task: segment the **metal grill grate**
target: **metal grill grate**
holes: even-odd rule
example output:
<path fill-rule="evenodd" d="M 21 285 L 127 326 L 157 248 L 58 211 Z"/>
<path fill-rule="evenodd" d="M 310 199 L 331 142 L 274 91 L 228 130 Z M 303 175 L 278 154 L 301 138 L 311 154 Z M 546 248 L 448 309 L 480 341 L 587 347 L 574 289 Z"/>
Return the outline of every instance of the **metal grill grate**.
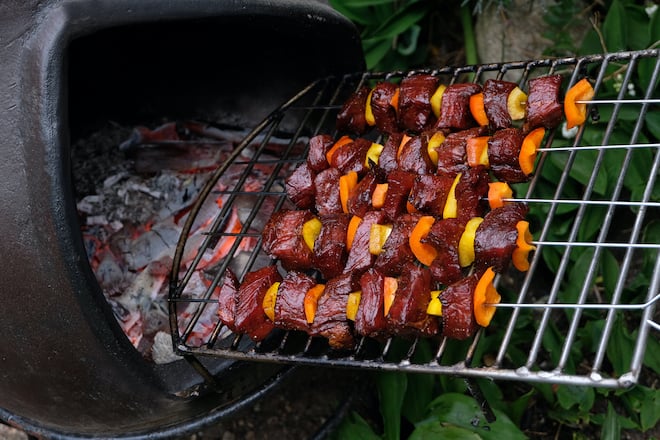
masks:
<path fill-rule="evenodd" d="M 447 374 L 471 377 L 613 387 L 631 386 L 639 377 L 650 331 L 660 329 L 654 313 L 660 290 L 660 241 L 656 222 L 660 213 L 658 174 L 660 167 L 660 147 L 656 114 L 660 101 L 656 88 L 660 70 L 660 51 L 652 50 L 593 56 L 424 70 L 438 76 L 445 84 L 472 81 L 481 83 L 490 76 L 524 85 L 530 77 L 562 72 L 569 86 L 585 75 L 595 81 L 596 96 L 589 104 L 591 119 L 567 139 L 560 128 L 551 133 L 541 153 L 533 180 L 515 186 L 516 201 L 529 203 L 536 248 L 528 273 L 503 273 L 496 281 L 503 300 L 490 327 L 480 330 L 471 341 L 388 339 L 384 344 L 364 337 L 353 352 L 330 351 L 324 341 L 297 332 L 277 330 L 257 345 L 217 324 L 202 343 L 194 338 L 202 315 L 213 313 L 214 295 L 227 267 L 232 267 L 240 279 L 245 273 L 271 263 L 257 245 L 251 252 L 240 244 L 260 239 L 259 227 L 272 210 L 285 206 L 284 177 L 305 158 L 306 139 L 318 133 L 332 133 L 338 106 L 361 84 L 383 79 L 396 80 L 415 72 L 367 73 L 319 80 L 301 91 L 254 129 L 209 181 L 190 215 L 175 255 L 170 293 L 170 318 L 175 348 L 178 354 L 225 357 L 248 360 Z M 222 212 L 208 228 L 208 236 L 190 263 L 184 261 L 187 231 L 206 200 L 223 196 Z M 206 252 L 210 252 L 220 240 L 230 240 L 231 250 L 202 286 L 192 281 L 194 272 Z M 612 365 L 609 354 L 621 349 L 632 350 L 632 362 L 624 368 Z M 269 139 L 281 131 L 291 133 L 287 147 L 273 154 L 269 149 Z M 225 232 L 226 220 L 238 205 L 242 222 L 241 232 Z M 639 84 L 637 73 L 650 73 L 650 84 Z M 265 166 L 269 171 L 261 175 L 256 191 L 253 177 Z M 642 266 L 652 268 L 646 279 L 639 273 Z"/>

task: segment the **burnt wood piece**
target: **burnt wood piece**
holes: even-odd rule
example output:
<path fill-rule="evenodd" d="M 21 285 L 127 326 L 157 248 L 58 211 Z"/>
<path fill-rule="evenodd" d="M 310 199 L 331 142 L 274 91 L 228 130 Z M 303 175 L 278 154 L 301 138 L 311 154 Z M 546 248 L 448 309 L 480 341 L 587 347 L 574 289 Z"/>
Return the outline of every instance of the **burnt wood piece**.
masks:
<path fill-rule="evenodd" d="M 374 173 L 370 172 L 363 176 L 354 188 L 350 191 L 347 202 L 347 209 L 349 214 L 356 215 L 359 217 L 363 217 L 367 211 L 372 210 L 372 195 L 378 182 Z"/>
<path fill-rule="evenodd" d="M 237 292 L 240 284 L 235 274 L 230 269 L 226 269 L 223 281 L 220 287 L 218 298 L 218 306 L 217 313 L 219 320 L 231 330 L 235 332 L 235 313 Z"/>
<path fill-rule="evenodd" d="M 344 269 L 344 273 L 351 272 L 362 273 L 374 264 L 376 256 L 370 253 L 369 248 L 369 243 L 371 226 L 375 224 L 382 224 L 386 219 L 385 213 L 378 211 L 369 211 L 365 214 L 357 228 L 355 235 L 348 254 L 346 265 Z"/>
<path fill-rule="evenodd" d="M 414 183 L 410 192 L 409 201 L 414 206 L 417 211 L 437 217 L 442 217 L 443 212 L 449 191 L 454 181 L 454 177 L 447 175 L 423 174 L 415 177 Z"/>
<path fill-rule="evenodd" d="M 415 261 L 415 257 L 410 248 L 409 241 L 410 234 L 419 220 L 422 214 L 412 214 L 404 213 L 397 217 L 392 224 L 392 230 L 383 247 L 382 252 L 375 258 L 374 267 L 385 275 L 395 277 L 400 275 L 407 264 Z"/>
<path fill-rule="evenodd" d="M 351 171 L 357 172 L 360 176 L 364 175 L 369 169 L 365 162 L 367 153 L 373 142 L 364 138 L 358 138 L 353 141 L 340 146 L 333 154 L 331 158 L 331 165 L 339 169 L 342 174 L 345 174 Z"/>
<path fill-rule="evenodd" d="M 525 137 L 521 129 L 515 128 L 507 128 L 495 132 L 490 138 L 488 142 L 488 153 L 490 168 L 494 176 L 499 180 L 511 183 L 516 183 L 525 182 L 530 178 L 520 169 L 519 157 L 522 143 Z"/>
<path fill-rule="evenodd" d="M 360 290 L 359 278 L 352 273 L 345 273 L 329 279 L 326 283 L 324 292 L 318 301 L 316 314 L 309 333 L 314 336 L 321 336 L 326 338 L 331 348 L 336 349 L 352 349 L 355 344 L 355 339 L 353 334 L 352 323 L 347 319 L 346 310 L 349 293 Z"/>
<path fill-rule="evenodd" d="M 388 173 L 398 168 L 397 157 L 399 147 L 403 138 L 403 134 L 399 132 L 389 134 L 383 145 L 383 149 L 380 154 L 378 163 L 379 167 Z"/>
<path fill-rule="evenodd" d="M 457 202 L 457 216 L 458 220 L 465 224 L 471 217 L 481 217 L 486 213 L 488 208 L 487 195 L 489 187 L 490 177 L 487 169 L 483 166 L 470 167 L 463 172 L 455 188 L 455 194 Z"/>
<path fill-rule="evenodd" d="M 393 133 L 398 131 L 398 124 L 396 108 L 392 104 L 392 99 L 399 86 L 388 81 L 381 81 L 372 89 L 371 104 L 371 108 L 374 118 L 376 127 L 383 133 L 388 134 Z"/>
<path fill-rule="evenodd" d="M 480 277 L 480 273 L 475 273 L 452 284 L 442 291 L 439 297 L 442 304 L 442 335 L 452 339 L 463 340 L 473 336 L 478 327 L 473 312 L 473 303 L 474 291 Z"/>
<path fill-rule="evenodd" d="M 283 279 L 277 270 L 276 266 L 272 265 L 248 273 L 240 284 L 236 297 L 236 303 L 235 324 L 236 332 L 246 334 L 254 341 L 261 341 L 274 329 L 274 325 L 265 314 L 262 305 L 265 294 L 271 285 L 276 282 L 280 282 Z"/>
<path fill-rule="evenodd" d="M 344 213 L 341 202 L 339 181 L 342 174 L 337 168 L 328 168 L 318 173 L 314 180 L 314 185 L 316 197 L 315 202 L 315 208 L 318 214 L 322 216 L 338 213 Z"/>
<path fill-rule="evenodd" d="M 302 209 L 311 209 L 315 207 L 315 191 L 314 180 L 317 174 L 310 169 L 307 162 L 303 162 L 289 175 L 285 181 L 285 188 L 287 195 L 297 208 Z"/>
<path fill-rule="evenodd" d="M 435 166 L 431 160 L 428 153 L 428 137 L 423 135 L 419 135 L 410 138 L 401 148 L 397 158 L 398 169 L 418 174 L 427 174 L 435 170 Z"/>
<path fill-rule="evenodd" d="M 309 210 L 288 210 L 286 209 L 273 213 L 267 222 L 262 232 L 262 246 L 264 250 L 271 258 L 275 258 L 280 260 L 283 267 L 287 270 L 304 270 L 312 267 L 312 251 L 305 242 L 302 235 L 302 230 L 304 223 L 315 217 Z"/>
<path fill-rule="evenodd" d="M 331 214 L 319 217 L 322 225 L 319 235 L 315 241 L 313 252 L 312 263 L 321 273 L 324 279 L 329 279 L 341 274 L 345 266 L 347 257 L 346 238 L 350 215 L 342 213 L 340 214 Z"/>
<path fill-rule="evenodd" d="M 442 219 L 435 221 L 423 242 L 432 245 L 437 251 L 437 256 L 429 267 L 432 277 L 434 281 L 443 285 L 449 285 L 459 280 L 463 277 L 463 272 L 459 263 L 458 250 L 459 241 L 465 227 L 464 223 L 457 219 Z"/>
<path fill-rule="evenodd" d="M 439 79 L 433 75 L 423 74 L 412 75 L 401 80 L 399 91 L 398 113 L 399 127 L 403 130 L 409 131 L 413 133 L 419 133 L 433 125 L 435 122 L 435 116 L 432 111 L 430 99 L 438 87 Z"/>
<path fill-rule="evenodd" d="M 487 127 L 481 126 L 475 127 L 448 134 L 442 144 L 436 148 L 438 155 L 438 160 L 436 173 L 440 175 L 447 175 L 454 176 L 459 173 L 464 171 L 468 168 L 466 150 L 467 140 L 474 137 L 484 136 L 487 132 Z"/>
<path fill-rule="evenodd" d="M 368 127 L 365 114 L 366 108 L 366 103 L 370 90 L 367 86 L 362 86 L 345 101 L 336 118 L 336 129 L 341 133 L 349 133 L 359 135 L 365 133 Z"/>
<path fill-rule="evenodd" d="M 458 130 L 463 130 L 477 125 L 469 109 L 469 97 L 482 91 L 482 87 L 478 84 L 474 83 L 457 83 L 451 85 L 446 88 L 442 96 L 441 109 L 439 118 L 435 126 L 437 128 L 442 128 Z"/>
<path fill-rule="evenodd" d="M 360 285 L 361 295 L 360 302 L 355 319 L 355 330 L 357 334 L 374 338 L 380 338 L 387 335 L 387 322 L 384 316 L 384 275 L 379 271 L 373 268 L 370 268 L 360 276 Z"/>
<path fill-rule="evenodd" d="M 334 138 L 328 134 L 320 134 L 310 138 L 308 148 L 308 153 L 306 161 L 309 169 L 316 173 L 320 172 L 330 166 L 327 160 L 326 154 L 334 144 L 335 142 Z"/>
<path fill-rule="evenodd" d="M 489 126 L 491 130 L 496 130 L 510 127 L 512 123 L 512 119 L 509 113 L 507 102 L 510 92 L 516 88 L 518 84 L 503 80 L 489 79 L 484 83 L 483 90 L 483 95 L 484 109 L 489 122 Z"/>
<path fill-rule="evenodd" d="M 304 299 L 307 291 L 316 285 L 316 281 L 310 276 L 302 272 L 293 270 L 286 273 L 279 286 L 276 299 L 274 311 L 274 323 L 276 327 L 283 329 L 309 331 L 310 326 L 307 322 L 304 307 Z"/>
<path fill-rule="evenodd" d="M 534 128 L 542 126 L 548 129 L 554 129 L 561 123 L 563 116 L 563 107 L 560 101 L 562 78 L 560 74 L 534 78 L 528 81 L 528 93 L 526 109 L 526 117 L 524 127 L 526 131 L 530 131 Z"/>
<path fill-rule="evenodd" d="M 388 220 L 393 221 L 402 214 L 407 212 L 407 203 L 416 175 L 412 173 L 400 170 L 394 170 L 389 173 L 387 177 L 388 186 L 383 207 L 381 209 L 386 215 Z"/>
<path fill-rule="evenodd" d="M 431 275 L 430 270 L 412 263 L 408 263 L 398 279 L 397 290 L 392 304 L 386 317 L 389 331 L 394 334 L 404 336 L 422 336 L 427 337 L 435 335 L 439 332 L 439 323 L 437 317 L 427 314 L 426 310 L 430 301 L 431 281 Z"/>
<path fill-rule="evenodd" d="M 516 240 L 518 236 L 516 225 L 519 221 L 524 220 L 528 212 L 528 205 L 521 203 L 508 203 L 501 207 L 492 210 L 486 215 L 476 231 L 474 246 L 475 252 L 475 268 L 479 271 L 483 271 L 491 266 L 495 272 L 502 272 L 509 266 L 513 252 L 516 247 Z"/>

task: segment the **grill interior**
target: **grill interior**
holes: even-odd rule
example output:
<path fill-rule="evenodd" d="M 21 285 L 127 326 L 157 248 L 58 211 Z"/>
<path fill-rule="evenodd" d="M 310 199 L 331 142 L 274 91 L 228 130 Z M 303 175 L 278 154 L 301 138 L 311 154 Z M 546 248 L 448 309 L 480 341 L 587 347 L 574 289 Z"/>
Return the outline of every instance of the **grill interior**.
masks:
<path fill-rule="evenodd" d="M 250 271 L 272 263 L 258 246 L 266 206 L 278 209 L 288 204 L 283 181 L 305 157 L 306 140 L 318 133 L 334 133 L 335 114 L 345 99 L 362 84 L 384 79 L 396 81 L 415 72 L 366 73 L 320 79 L 309 85 L 273 112 L 250 133 L 205 186 L 186 223 L 175 256 L 169 296 L 171 329 L 176 353 L 190 356 L 231 358 L 258 361 L 445 374 L 472 377 L 615 387 L 630 386 L 638 381 L 649 332 L 659 329 L 654 312 L 660 289 L 660 242 L 652 222 L 660 215 L 659 189 L 656 180 L 660 166 L 658 130 L 650 116 L 660 104 L 656 86 L 660 69 L 659 50 L 593 56 L 445 68 L 424 71 L 438 76 L 444 84 L 473 81 L 481 83 L 490 76 L 518 83 L 523 89 L 529 78 L 561 72 L 570 86 L 585 75 L 595 82 L 596 97 L 589 103 L 590 119 L 572 137 L 563 135 L 561 127 L 549 135 L 541 151 L 532 181 L 514 186 L 516 201 L 528 203 L 532 211 L 530 221 L 536 247 L 528 273 L 503 273 L 496 280 L 502 300 L 491 326 L 480 329 L 471 341 L 390 338 L 385 343 L 362 337 L 354 352 L 331 351 L 324 340 L 293 331 L 275 330 L 265 341 L 255 344 L 218 324 L 204 343 L 193 342 L 196 325 L 202 315 L 214 311 L 214 292 L 228 266 L 241 278 Z M 182 263 L 187 234 L 204 202 L 223 196 L 223 209 L 207 230 L 206 238 L 189 266 Z M 614 321 L 624 320 L 634 342 L 632 362 L 624 371 L 612 372 L 605 355 L 622 341 Z M 231 251 L 213 271 L 207 287 L 190 281 L 199 263 L 219 242 L 231 242 Z M 653 266 L 644 295 L 630 294 L 641 264 Z M 226 221 L 237 208 L 243 225 L 239 232 L 225 230 Z M 607 318 L 601 329 L 594 326 L 588 341 L 578 329 L 588 326 L 592 318 Z M 629 177 L 648 168 L 649 174 L 641 176 L 644 186 L 630 189 Z M 652 72 L 650 84 L 637 84 L 636 71 Z M 254 190 L 253 178 L 263 166 L 271 170 Z M 273 152 L 270 140 L 277 135 L 289 141 Z M 632 132 L 620 130 L 621 121 L 636 121 Z M 258 243 L 251 251 L 240 245 L 252 239 Z M 572 179 L 579 174 L 581 185 L 578 192 Z M 192 306 L 192 312 L 182 317 L 181 310 Z M 618 167 L 610 166 L 615 156 Z M 582 362 L 575 363 L 575 353 Z"/>

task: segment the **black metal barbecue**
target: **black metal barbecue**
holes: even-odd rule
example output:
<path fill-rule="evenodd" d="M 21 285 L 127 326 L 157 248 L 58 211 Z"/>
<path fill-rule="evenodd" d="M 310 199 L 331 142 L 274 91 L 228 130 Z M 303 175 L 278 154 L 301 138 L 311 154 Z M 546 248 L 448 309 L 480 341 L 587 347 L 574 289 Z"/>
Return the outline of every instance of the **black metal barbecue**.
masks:
<path fill-rule="evenodd" d="M 416 372 L 509 380 L 609 387 L 628 387 L 638 382 L 648 335 L 659 327 L 654 314 L 660 291 L 660 242 L 642 234 L 644 225 L 659 217 L 660 203 L 651 197 L 657 193 L 660 151 L 657 139 L 649 141 L 647 116 L 658 110 L 659 97 L 656 85 L 660 71 L 660 50 L 634 52 L 423 70 L 441 78 L 442 84 L 471 81 L 479 82 L 490 76 L 524 85 L 529 78 L 561 72 L 573 84 L 584 75 L 595 81 L 596 96 L 588 102 L 592 119 L 606 128 L 595 138 L 589 123 L 571 135 L 562 135 L 560 128 L 550 136 L 543 148 L 534 178 L 515 200 L 543 210 L 545 217 L 534 225 L 536 251 L 525 276 L 500 276 L 498 282 L 510 293 L 496 309 L 506 326 L 502 339 L 488 344 L 499 348 L 488 362 L 484 362 L 482 346 L 490 336 L 487 328 L 482 328 L 471 341 L 459 345 L 460 357 L 456 358 L 456 341 L 444 339 L 403 341 L 393 337 L 382 343 L 363 337 L 354 351 L 336 353 L 320 340 L 295 331 L 276 330 L 265 340 L 256 344 L 218 324 L 209 338 L 201 343 L 192 343 L 190 337 L 201 314 L 218 304 L 213 295 L 232 259 L 228 257 L 214 274 L 213 282 L 204 290 L 188 284 L 199 260 L 222 239 L 234 239 L 231 255 L 243 262 L 238 275 L 271 263 L 258 245 L 249 253 L 239 249 L 242 240 L 259 239 L 264 206 L 286 207 L 285 178 L 305 157 L 306 151 L 300 148 L 311 135 L 334 132 L 334 121 L 340 104 L 361 85 L 381 79 L 397 80 L 417 72 L 366 73 L 331 77 L 314 81 L 264 119 L 212 176 L 196 205 L 197 210 L 210 197 L 225 196 L 226 204 L 211 226 L 191 265 L 180 264 L 192 216 L 181 236 L 173 266 L 170 305 L 171 328 L 177 353 L 200 358 L 212 357 L 276 363 Z M 636 332 L 633 358 L 626 370 L 614 375 L 604 373 L 605 354 L 611 344 L 614 320 L 625 320 Z M 578 368 L 570 365 L 571 352 L 582 343 L 576 331 L 592 311 L 607 318 L 605 325 L 595 337 L 595 355 Z M 655 266 L 646 295 L 632 303 L 623 299 L 641 258 L 651 258 Z M 604 264 L 605 250 L 618 259 L 618 272 L 610 275 L 616 278 L 611 296 L 605 296 L 593 288 L 598 265 Z M 640 152 L 652 165 L 644 188 L 633 194 L 623 188 L 626 175 L 637 171 L 634 163 Z M 606 212 L 593 240 L 578 241 L 578 231 L 585 227 L 588 210 L 597 207 Z M 567 183 L 572 169 L 590 159 L 583 191 L 575 194 Z M 267 140 L 286 125 L 291 141 L 276 157 L 266 149 Z M 266 164 L 275 169 L 256 192 L 243 185 L 256 168 Z M 586 248 L 583 277 L 577 281 L 571 276 L 570 255 L 578 249 Z M 234 206 L 241 202 L 243 223 L 241 231 L 226 232 L 224 225 Z M 564 164 L 551 188 L 541 181 L 542 169 L 550 160 Z M 650 84 L 632 96 L 634 74 L 640 67 L 652 71 Z M 556 241 L 552 232 L 566 215 L 573 216 L 567 240 Z M 520 322 L 536 321 L 534 336 L 523 341 L 515 334 Z M 556 276 L 552 278 L 542 264 L 549 251 L 556 255 Z M 226 172 L 239 175 L 234 184 L 220 191 L 215 186 Z M 606 154 L 620 157 L 620 167 L 613 171 L 603 165 Z M 616 96 L 605 96 L 605 83 L 615 76 L 618 83 Z M 621 119 L 637 121 L 633 132 L 618 133 Z M 550 337 L 558 338 L 559 353 L 550 353 L 542 341 Z M 195 312 L 181 319 L 181 308 L 194 305 Z M 570 297 L 559 292 L 562 285 L 573 283 Z M 600 189 L 605 178 L 613 187 L 605 196 Z M 422 345 L 433 354 L 429 357 L 418 356 Z"/>

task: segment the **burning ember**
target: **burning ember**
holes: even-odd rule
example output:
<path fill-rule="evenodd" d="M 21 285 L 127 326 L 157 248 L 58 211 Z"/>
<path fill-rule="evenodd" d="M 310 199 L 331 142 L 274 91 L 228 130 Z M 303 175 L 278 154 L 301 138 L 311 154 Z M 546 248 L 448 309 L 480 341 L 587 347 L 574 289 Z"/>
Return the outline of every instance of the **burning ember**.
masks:
<path fill-rule="evenodd" d="M 169 324 L 167 297 L 172 260 L 187 216 L 200 191 L 218 165 L 222 163 L 247 132 L 221 129 L 205 124 L 189 121 L 177 123 L 170 122 L 153 129 L 138 127 L 129 133 L 122 127 L 110 128 L 111 133 L 100 133 L 76 144 L 73 149 L 77 206 L 82 224 L 83 237 L 90 265 L 119 325 L 135 348 L 146 358 L 158 363 L 169 362 L 177 358 L 172 349 Z M 188 267 L 207 238 L 208 227 L 217 220 L 232 188 L 236 185 L 235 177 L 244 170 L 230 168 L 217 183 L 196 217 L 186 243 L 181 270 Z M 189 289 L 204 291 L 210 287 L 216 269 L 239 239 L 238 250 L 230 257 L 240 264 L 240 251 L 250 252 L 257 243 L 254 237 L 229 235 L 210 248 L 202 255 L 188 284 Z M 209 304 L 196 324 L 188 343 L 202 343 L 208 339 L 216 324 L 216 304 Z M 220 229 L 226 233 L 238 233 L 243 229 L 242 204 L 249 207 L 254 201 L 239 197 L 233 201 Z M 259 190 L 272 172 L 268 164 L 258 164 L 243 185 L 243 190 Z M 270 138 L 268 147 L 276 154 L 279 144 L 288 144 L 287 140 Z M 179 322 L 189 322 L 185 315 L 193 313 L 196 304 L 191 303 L 189 308 L 183 308 Z M 247 147 L 244 154 L 249 155 L 253 148 Z M 270 214 L 266 205 L 264 218 Z"/>

